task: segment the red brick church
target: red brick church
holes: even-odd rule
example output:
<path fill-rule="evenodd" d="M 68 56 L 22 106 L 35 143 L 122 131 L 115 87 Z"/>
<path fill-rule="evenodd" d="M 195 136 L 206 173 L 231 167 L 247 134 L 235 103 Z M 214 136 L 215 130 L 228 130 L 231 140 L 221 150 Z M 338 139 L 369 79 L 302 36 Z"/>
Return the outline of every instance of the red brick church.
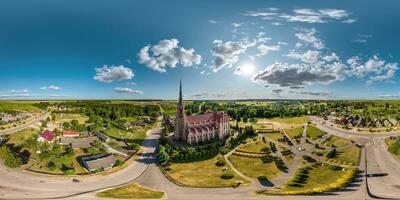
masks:
<path fill-rule="evenodd" d="M 176 115 L 174 136 L 176 140 L 183 141 L 190 144 L 197 143 L 201 141 L 206 141 L 214 139 L 221 139 L 225 136 L 229 134 L 230 130 L 229 119 L 228 115 L 222 111 L 214 112 L 210 112 L 200 115 L 186 115 L 184 108 L 182 97 L 182 83 L 180 82 L 179 100 L 177 106 L 177 111 Z"/>

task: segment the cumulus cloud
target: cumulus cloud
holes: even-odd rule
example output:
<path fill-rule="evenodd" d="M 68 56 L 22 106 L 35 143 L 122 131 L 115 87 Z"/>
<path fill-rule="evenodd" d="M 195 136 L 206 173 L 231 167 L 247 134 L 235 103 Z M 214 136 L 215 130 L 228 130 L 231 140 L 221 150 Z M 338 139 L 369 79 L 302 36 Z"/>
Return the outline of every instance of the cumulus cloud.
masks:
<path fill-rule="evenodd" d="M 212 55 L 214 56 L 213 65 L 213 71 L 216 72 L 223 68 L 229 68 L 239 60 L 239 56 L 244 53 L 246 52 L 247 48 L 252 47 L 256 45 L 256 41 L 252 42 L 245 41 L 235 42 L 231 41 L 225 42 L 220 41 L 222 40 L 215 40 L 213 43 L 214 45 L 211 51 Z"/>
<path fill-rule="evenodd" d="M 259 56 L 267 55 L 269 52 L 274 51 L 279 51 L 281 50 L 281 46 L 279 45 L 270 45 L 260 44 L 257 48 L 257 50 L 260 52 L 256 55 Z"/>
<path fill-rule="evenodd" d="M 144 92 L 140 90 L 136 90 L 129 88 L 115 87 L 117 88 L 112 89 L 115 91 L 113 92 L 120 93 L 124 93 L 133 95 L 138 94 L 143 94 Z"/>
<path fill-rule="evenodd" d="M 314 28 L 310 28 L 312 29 L 301 29 L 300 32 L 296 33 L 295 36 L 300 40 L 298 41 L 302 42 L 307 45 L 311 45 L 313 48 L 318 49 L 322 49 L 325 47 L 324 43 L 320 39 L 315 36 L 316 32 L 316 29 Z"/>
<path fill-rule="evenodd" d="M 337 80 L 337 77 L 329 73 L 321 71 L 309 70 L 308 66 L 296 64 L 278 63 L 273 63 L 265 68 L 265 69 L 258 72 L 253 76 L 252 80 L 256 82 L 278 85 L 282 87 L 287 87 L 300 86 L 311 83 L 328 83 Z"/>
<path fill-rule="evenodd" d="M 281 94 L 283 91 L 282 89 L 273 89 L 272 92 L 275 96 L 281 98 L 282 97 Z"/>
<path fill-rule="evenodd" d="M 200 55 L 196 54 L 193 48 L 188 49 L 182 48 L 184 47 L 179 46 L 179 41 L 174 38 L 170 39 L 160 40 L 159 43 L 155 45 L 148 45 L 142 48 L 138 54 L 139 63 L 144 64 L 151 69 L 160 72 L 166 72 L 166 67 L 175 68 L 177 64 L 181 64 L 185 67 L 189 67 L 191 66 L 200 64 L 202 59 Z"/>
<path fill-rule="evenodd" d="M 395 99 L 400 98 L 400 94 L 383 94 L 378 96 L 380 97 L 378 98 L 391 99 Z"/>
<path fill-rule="evenodd" d="M 218 22 L 215 20 L 211 19 L 207 21 L 212 24 L 216 24 Z"/>
<path fill-rule="evenodd" d="M 103 67 L 95 68 L 96 73 L 93 79 L 101 82 L 110 83 L 114 81 L 130 80 L 134 77 L 134 73 L 133 72 L 130 68 L 122 66 L 123 65 L 115 66 L 114 65 L 110 66 L 104 65 Z"/>
<path fill-rule="evenodd" d="M 364 78 L 368 76 L 366 83 L 371 84 L 377 81 L 383 81 L 391 79 L 394 76 L 398 69 L 398 64 L 396 63 L 388 63 L 385 61 L 381 59 L 376 55 L 372 56 L 374 57 L 369 58 L 366 62 L 362 63 L 361 58 L 355 56 L 348 59 L 346 63 L 350 65 L 350 67 L 347 71 L 348 76 L 354 76 L 360 78 Z"/>
<path fill-rule="evenodd" d="M 359 34 L 356 39 L 353 40 L 354 42 L 359 43 L 367 43 L 367 42 L 371 37 L 372 39 L 372 35 L 363 34 Z"/>
<path fill-rule="evenodd" d="M 44 86 L 39 89 L 43 90 L 60 90 L 61 88 L 57 86 L 52 85 L 50 86 Z"/>

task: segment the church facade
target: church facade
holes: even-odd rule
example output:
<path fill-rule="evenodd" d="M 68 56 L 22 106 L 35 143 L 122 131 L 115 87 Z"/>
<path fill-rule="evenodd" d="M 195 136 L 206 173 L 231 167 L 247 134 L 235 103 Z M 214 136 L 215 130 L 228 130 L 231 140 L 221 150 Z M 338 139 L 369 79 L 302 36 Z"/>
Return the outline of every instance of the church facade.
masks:
<path fill-rule="evenodd" d="M 177 106 L 177 111 L 175 121 L 174 139 L 185 142 L 191 144 L 202 142 L 214 139 L 222 139 L 230 133 L 229 117 L 226 113 L 222 111 L 214 112 L 210 112 L 200 115 L 186 115 L 182 98 L 182 83 L 180 82 L 179 100 Z"/>

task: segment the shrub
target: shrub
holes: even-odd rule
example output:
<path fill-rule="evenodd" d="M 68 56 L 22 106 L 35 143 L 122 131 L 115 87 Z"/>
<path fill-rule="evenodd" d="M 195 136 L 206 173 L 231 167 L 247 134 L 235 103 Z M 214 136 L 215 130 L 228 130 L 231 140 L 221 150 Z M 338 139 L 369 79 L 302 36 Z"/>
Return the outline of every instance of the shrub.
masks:
<path fill-rule="evenodd" d="M 216 162 L 216 166 L 224 166 L 226 163 L 224 159 L 220 159 Z"/>
<path fill-rule="evenodd" d="M 227 172 L 222 175 L 221 176 L 222 179 L 232 179 L 234 177 L 233 173 L 229 172 Z"/>
<path fill-rule="evenodd" d="M 332 165 L 328 166 L 329 169 L 333 171 L 343 170 L 342 169 L 342 167 L 334 165 Z"/>
<path fill-rule="evenodd" d="M 270 163 L 274 161 L 276 159 L 272 156 L 270 155 L 264 155 L 266 156 L 262 156 L 261 159 L 263 163 Z"/>

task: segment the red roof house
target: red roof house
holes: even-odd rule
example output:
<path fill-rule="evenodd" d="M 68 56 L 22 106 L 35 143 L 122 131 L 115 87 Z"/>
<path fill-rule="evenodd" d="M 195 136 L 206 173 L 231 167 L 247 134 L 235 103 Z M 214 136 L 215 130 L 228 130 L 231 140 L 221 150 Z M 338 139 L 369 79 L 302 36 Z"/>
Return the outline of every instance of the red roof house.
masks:
<path fill-rule="evenodd" d="M 41 133 L 38 139 L 38 141 L 46 141 L 50 142 L 54 140 L 55 138 L 55 133 L 53 131 L 45 130 L 45 131 Z"/>
<path fill-rule="evenodd" d="M 75 131 L 63 131 L 62 135 L 65 137 L 78 137 L 79 135 L 79 133 Z"/>

